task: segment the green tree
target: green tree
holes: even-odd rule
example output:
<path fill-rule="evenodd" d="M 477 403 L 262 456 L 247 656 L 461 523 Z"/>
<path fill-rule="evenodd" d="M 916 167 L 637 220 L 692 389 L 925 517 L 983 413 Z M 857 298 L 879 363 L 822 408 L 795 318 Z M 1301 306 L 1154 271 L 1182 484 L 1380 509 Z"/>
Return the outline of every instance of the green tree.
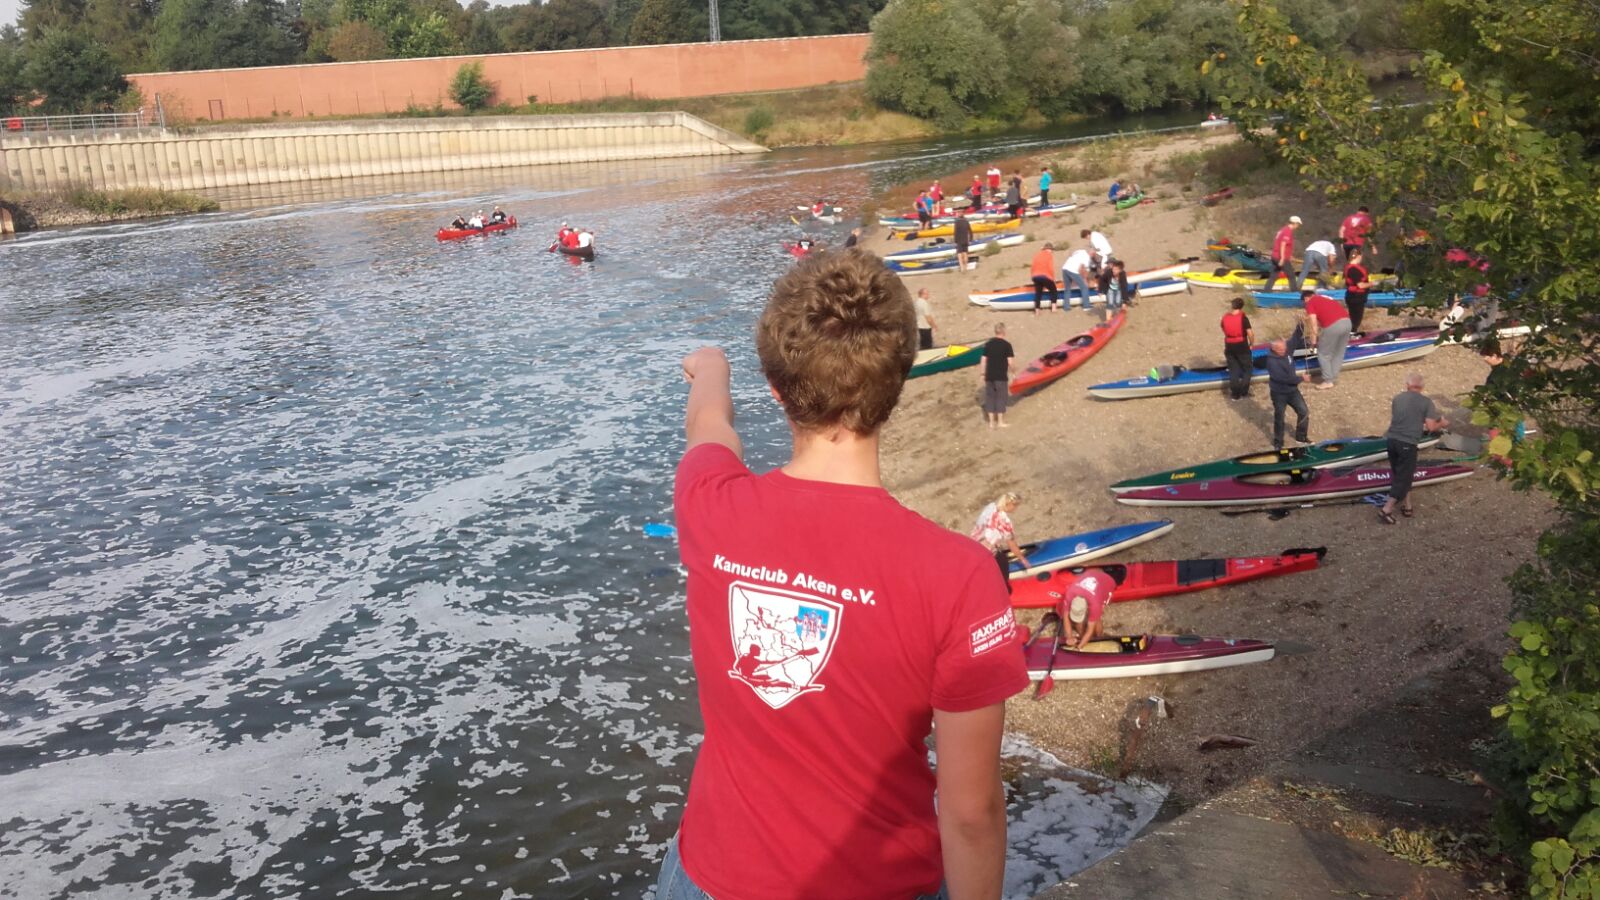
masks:
<path fill-rule="evenodd" d="M 1575 0 L 1438 0 L 1435 8 L 1458 16 L 1418 67 L 1429 96 L 1419 109 L 1373 108 L 1373 97 L 1355 65 L 1309 45 L 1269 0 L 1241 2 L 1242 53 L 1218 54 L 1206 63 L 1243 135 L 1291 163 L 1309 185 L 1336 199 L 1371 203 L 1387 226 L 1402 233 L 1428 232 L 1434 248 L 1463 247 L 1492 261 L 1488 272 L 1451 264 L 1438 252 L 1417 255 L 1422 302 L 1437 305 L 1486 281 L 1501 315 L 1532 328 L 1531 337 L 1506 347 L 1508 376 L 1474 393 L 1474 422 L 1500 426 L 1488 452 L 1510 458 L 1507 473 L 1519 488 L 1539 488 L 1555 499 L 1564 519 L 1540 540 L 1539 558 L 1512 578 L 1515 646 L 1503 663 L 1515 682 L 1495 714 L 1503 719 L 1512 775 L 1502 787 L 1513 798 L 1533 897 L 1600 896 L 1600 573 L 1600 292 L 1600 169 L 1590 115 L 1565 95 L 1576 94 L 1592 104 L 1596 74 L 1592 9 Z M 1526 416 L 1538 422 L 1538 434 L 1514 442 L 1515 424 Z M 1536 44 L 1549 73 L 1533 72 L 1521 49 Z"/>
<path fill-rule="evenodd" d="M 384 59 L 388 57 L 388 38 L 370 23 L 358 19 L 341 23 L 332 29 L 326 40 L 325 51 L 330 60 L 339 62 Z"/>
<path fill-rule="evenodd" d="M 1024 111 L 1031 106 L 1048 117 L 1057 117 L 1069 111 L 1072 98 L 1072 85 L 1081 79 L 1080 62 L 1087 55 L 1079 42 L 1079 30 L 1066 24 L 1067 12 L 1061 0 L 997 0 L 990 12 L 1006 55 L 1016 60 L 1026 60 L 1026 64 L 1016 66 L 1010 86 L 1018 95 L 1011 105 L 1020 104 Z"/>
<path fill-rule="evenodd" d="M 944 127 L 960 127 L 970 115 L 981 112 L 1004 87 L 1010 71 L 999 40 L 978 11 L 970 5 L 929 0 L 892 0 L 873 20 L 866 86 L 869 96 L 883 106 L 937 121 Z"/>
<path fill-rule="evenodd" d="M 439 12 L 431 11 L 419 18 L 409 18 L 403 19 L 395 34 L 391 34 L 391 43 L 398 42 L 395 55 L 401 58 L 416 58 L 448 55 L 458 51 L 457 39 L 449 21 Z"/>
<path fill-rule="evenodd" d="M 630 45 L 649 45 L 706 41 L 709 37 L 709 21 L 707 6 L 697 0 L 643 0 L 629 27 L 628 36 Z"/>
<path fill-rule="evenodd" d="M 282 3 L 277 0 L 247 0 L 240 6 L 229 0 L 163 0 L 160 11 L 155 19 L 150 51 L 153 63 L 160 69 L 184 70 L 288 64 L 299 56 L 299 47 L 287 30 L 288 17 Z"/>
<path fill-rule="evenodd" d="M 14 115 L 22 111 L 32 99 L 33 95 L 23 78 L 23 68 L 25 64 L 24 45 L 20 34 L 14 26 L 7 26 L 0 30 L 0 115 Z"/>
<path fill-rule="evenodd" d="M 110 110 L 129 85 L 108 52 L 79 32 L 65 29 L 54 29 L 28 43 L 20 78 L 30 91 L 42 98 L 41 111 L 50 114 L 69 114 Z"/>
<path fill-rule="evenodd" d="M 458 105 L 470 111 L 480 110 L 488 106 L 494 94 L 495 86 L 484 77 L 482 63 L 474 62 L 460 66 L 452 79 L 449 89 L 450 96 Z"/>

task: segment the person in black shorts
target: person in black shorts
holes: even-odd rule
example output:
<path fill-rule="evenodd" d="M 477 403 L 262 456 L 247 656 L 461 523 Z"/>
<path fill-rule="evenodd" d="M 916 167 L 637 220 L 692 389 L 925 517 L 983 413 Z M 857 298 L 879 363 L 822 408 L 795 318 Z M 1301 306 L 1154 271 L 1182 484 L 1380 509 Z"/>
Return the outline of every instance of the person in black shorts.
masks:
<path fill-rule="evenodd" d="M 1010 427 L 1003 420 L 1009 396 L 1008 386 L 1012 370 L 1013 348 L 1005 338 L 1005 324 L 997 323 L 994 328 L 995 336 L 987 342 L 984 349 L 981 382 L 983 386 L 983 409 L 990 429 Z"/>
<path fill-rule="evenodd" d="M 953 240 L 957 254 L 959 271 L 966 271 L 968 266 L 968 255 L 972 234 L 971 226 L 964 212 L 958 210 L 953 227 Z"/>

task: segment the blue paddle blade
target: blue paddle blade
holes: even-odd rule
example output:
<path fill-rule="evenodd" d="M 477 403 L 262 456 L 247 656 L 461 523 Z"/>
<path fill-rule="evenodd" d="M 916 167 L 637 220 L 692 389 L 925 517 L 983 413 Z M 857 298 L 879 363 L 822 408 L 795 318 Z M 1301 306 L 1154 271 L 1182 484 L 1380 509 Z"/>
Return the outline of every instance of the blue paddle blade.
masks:
<path fill-rule="evenodd" d="M 658 523 L 644 523 L 643 530 L 645 536 L 651 537 L 676 538 L 676 527 L 670 524 Z"/>

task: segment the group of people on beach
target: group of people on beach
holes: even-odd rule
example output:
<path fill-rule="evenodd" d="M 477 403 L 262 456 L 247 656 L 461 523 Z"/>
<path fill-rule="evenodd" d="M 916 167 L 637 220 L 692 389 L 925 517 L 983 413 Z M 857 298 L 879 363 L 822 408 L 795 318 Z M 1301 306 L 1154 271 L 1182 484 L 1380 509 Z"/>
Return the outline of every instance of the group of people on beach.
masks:
<path fill-rule="evenodd" d="M 451 223 L 449 227 L 455 230 L 483 230 L 490 225 L 497 225 L 506 223 L 510 217 L 496 204 L 489 216 L 485 216 L 483 209 L 479 209 L 470 216 L 465 216 L 458 215 Z"/>
<path fill-rule="evenodd" d="M 1104 299 L 1106 305 L 1101 310 L 1102 319 L 1117 312 L 1124 304 L 1131 305 L 1134 293 L 1129 284 L 1123 262 L 1115 257 L 1109 240 L 1101 231 L 1085 228 L 1080 231 L 1081 245 L 1072 250 L 1062 263 L 1058 285 L 1054 257 L 1054 242 L 1046 242 L 1034 256 L 1029 270 L 1034 290 L 1034 315 L 1040 314 L 1047 294 L 1051 307 L 1059 305 L 1064 312 L 1070 308 L 1075 293 L 1084 311 L 1093 312 L 1095 308 L 1091 301 L 1096 293 Z"/>

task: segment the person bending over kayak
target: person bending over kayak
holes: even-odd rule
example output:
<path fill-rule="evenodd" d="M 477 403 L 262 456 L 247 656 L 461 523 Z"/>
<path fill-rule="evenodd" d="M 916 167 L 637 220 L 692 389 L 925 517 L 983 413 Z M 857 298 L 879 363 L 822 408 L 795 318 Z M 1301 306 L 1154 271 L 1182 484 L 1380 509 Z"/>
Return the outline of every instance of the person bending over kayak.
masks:
<path fill-rule="evenodd" d="M 1103 612 L 1111 598 L 1115 580 L 1101 570 L 1089 568 L 1064 589 L 1062 598 L 1058 603 L 1058 612 L 1067 629 L 1065 645 L 1074 650 L 1082 650 L 1091 642 L 1104 637 Z"/>
<path fill-rule="evenodd" d="M 1000 898 L 1004 880 L 1006 817 L 1000 762 L 1006 700 L 1029 685 L 1006 592 L 983 549 L 899 504 L 880 484 L 879 432 L 896 405 L 915 355 L 915 313 L 905 286 L 875 255 L 853 249 L 801 258 L 776 284 L 756 328 L 756 350 L 765 379 L 788 419 L 794 453 L 781 469 L 757 475 L 746 466 L 734 416 L 729 362 L 720 348 L 701 348 L 682 360 L 689 391 L 685 420 L 687 447 L 676 471 L 674 499 L 681 563 L 687 574 L 687 638 L 704 728 L 677 835 L 666 846 L 655 898 L 865 899 L 919 897 Z M 931 735 L 939 766 L 930 768 L 925 740 Z"/>
<path fill-rule="evenodd" d="M 1034 312 L 1037 317 L 1040 312 L 1044 295 L 1048 293 L 1053 308 L 1061 301 L 1055 277 L 1055 268 L 1052 243 L 1047 241 L 1034 256 L 1031 266 L 1031 277 L 1034 290 Z"/>
<path fill-rule="evenodd" d="M 1015 511 L 1020 503 L 1020 496 L 1012 492 L 1004 492 L 997 500 L 986 505 L 978 516 L 971 536 L 993 554 L 1001 572 L 1009 587 L 1010 562 L 1014 559 L 1025 569 L 1029 567 L 1025 554 L 1015 538 L 1014 525 L 1009 514 Z"/>

